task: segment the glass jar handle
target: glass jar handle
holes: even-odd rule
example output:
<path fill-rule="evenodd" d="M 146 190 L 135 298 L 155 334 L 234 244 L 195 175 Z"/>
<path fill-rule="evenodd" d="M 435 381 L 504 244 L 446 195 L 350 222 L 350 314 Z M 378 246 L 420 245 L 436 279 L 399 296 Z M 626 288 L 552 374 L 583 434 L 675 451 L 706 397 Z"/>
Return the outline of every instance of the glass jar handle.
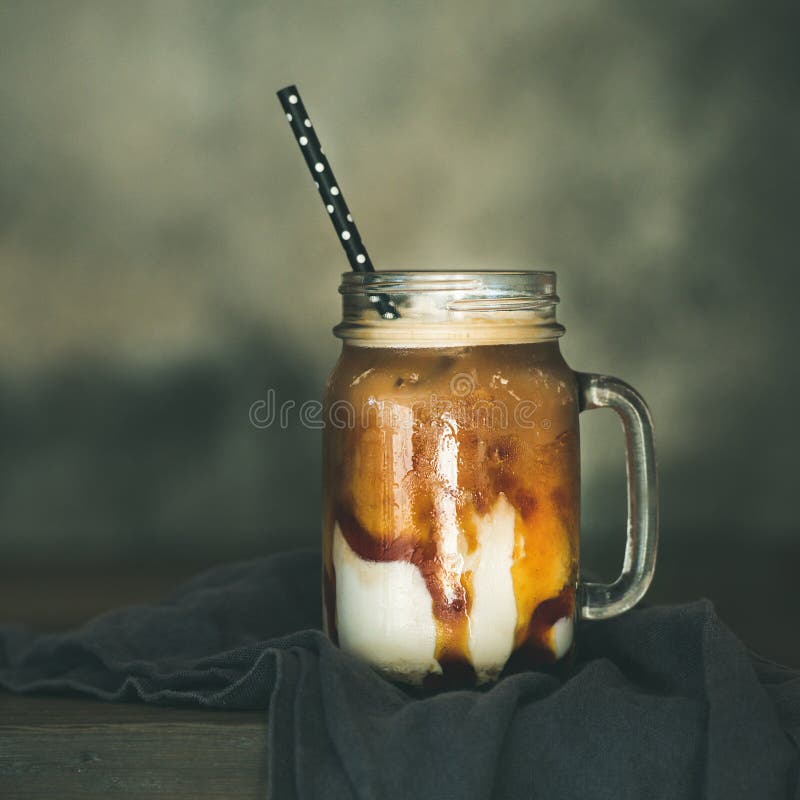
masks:
<path fill-rule="evenodd" d="M 613 409 L 621 419 L 625 436 L 628 510 L 626 549 L 621 574 L 612 584 L 603 584 L 586 581 L 581 583 L 580 617 L 584 619 L 596 620 L 614 617 L 632 608 L 645 594 L 651 582 L 655 568 L 658 532 L 658 491 L 652 420 L 648 407 L 639 393 L 629 385 L 613 377 L 577 372 L 580 411 L 607 407 Z"/>

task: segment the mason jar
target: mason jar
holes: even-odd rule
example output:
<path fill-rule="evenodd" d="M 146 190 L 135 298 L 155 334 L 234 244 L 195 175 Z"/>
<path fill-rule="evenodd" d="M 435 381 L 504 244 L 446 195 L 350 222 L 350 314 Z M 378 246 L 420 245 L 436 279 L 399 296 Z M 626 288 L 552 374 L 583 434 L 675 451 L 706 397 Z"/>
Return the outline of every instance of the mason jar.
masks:
<path fill-rule="evenodd" d="M 343 320 L 333 331 L 343 342 L 342 353 L 328 381 L 324 401 L 323 609 L 325 630 L 333 641 L 394 680 L 429 687 L 467 687 L 495 679 L 504 671 L 553 665 L 573 651 L 576 620 L 609 618 L 630 609 L 646 592 L 655 568 L 657 529 L 657 489 L 652 427 L 648 408 L 634 388 L 614 378 L 572 371 L 563 359 L 558 342 L 565 330 L 556 320 L 556 276 L 550 271 L 345 273 L 342 277 Z M 622 420 L 627 456 L 628 488 L 627 546 L 620 576 L 612 585 L 580 580 L 580 411 L 611 406 Z M 390 302 L 399 314 L 389 320 L 375 312 L 376 298 Z"/>

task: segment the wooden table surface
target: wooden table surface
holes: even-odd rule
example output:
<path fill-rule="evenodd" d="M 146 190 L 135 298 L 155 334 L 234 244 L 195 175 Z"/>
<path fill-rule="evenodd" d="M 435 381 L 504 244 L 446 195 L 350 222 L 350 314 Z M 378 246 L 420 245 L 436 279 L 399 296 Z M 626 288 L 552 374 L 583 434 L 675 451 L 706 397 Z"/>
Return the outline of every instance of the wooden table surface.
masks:
<path fill-rule="evenodd" d="M 0 800 L 95 798 L 265 798 L 266 794 L 266 718 L 264 712 L 235 712 L 185 708 L 165 708 L 133 703 L 111 703 L 73 697 L 37 696 L 19 697 L 0 691 Z M 158 602 L 183 580 L 201 570 L 203 565 L 188 565 L 178 569 L 135 568 L 113 571 L 88 570 L 83 575 L 74 570 L 26 571 L 0 574 L 0 620 L 18 620 L 41 630 L 64 630 L 110 608 L 131 604 Z"/>
<path fill-rule="evenodd" d="M 60 697 L 21 697 L 0 692 L 0 797 L 4 800 L 91 798 L 264 798 L 266 794 L 266 718 L 263 712 L 236 712 L 109 703 L 92 700 Z"/>

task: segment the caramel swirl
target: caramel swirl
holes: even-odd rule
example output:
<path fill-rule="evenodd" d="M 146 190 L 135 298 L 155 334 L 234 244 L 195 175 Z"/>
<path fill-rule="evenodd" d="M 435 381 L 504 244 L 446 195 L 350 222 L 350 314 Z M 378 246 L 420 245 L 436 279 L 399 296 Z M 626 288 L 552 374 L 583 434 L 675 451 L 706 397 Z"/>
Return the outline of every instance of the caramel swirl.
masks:
<path fill-rule="evenodd" d="M 579 495 L 579 464 L 576 391 L 574 380 L 553 343 L 461 348 L 454 351 L 346 348 L 327 389 L 326 408 L 345 400 L 355 412 L 355 424 L 325 429 L 324 585 L 328 632 L 336 637 L 336 580 L 330 541 L 336 524 L 353 553 L 366 562 L 406 562 L 418 568 L 431 599 L 436 628 L 435 658 L 443 673 L 425 682 L 447 686 L 470 685 L 476 678 L 470 646 L 470 615 L 475 597 L 471 564 L 482 555 L 482 521 L 505 501 L 513 508 L 513 549 L 509 564 L 517 614 L 511 643 L 515 663 L 526 659 L 535 664 L 553 657 L 549 630 L 561 616 L 572 620 L 577 569 Z"/>

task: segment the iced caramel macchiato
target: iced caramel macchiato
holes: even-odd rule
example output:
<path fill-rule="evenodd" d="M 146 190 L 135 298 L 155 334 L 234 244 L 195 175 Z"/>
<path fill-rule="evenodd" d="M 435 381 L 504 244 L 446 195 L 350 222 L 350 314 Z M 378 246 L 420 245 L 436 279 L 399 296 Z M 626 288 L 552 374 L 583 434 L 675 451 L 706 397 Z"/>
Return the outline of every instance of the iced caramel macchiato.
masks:
<path fill-rule="evenodd" d="M 563 330 L 555 321 L 554 276 L 550 273 L 394 273 L 370 279 L 384 283 L 364 288 L 365 276 L 344 276 L 345 319 L 336 331 L 346 341 L 325 393 L 323 567 L 325 627 L 332 640 L 394 679 L 425 686 L 468 686 L 497 678 L 505 668 L 551 665 L 571 652 L 577 611 L 580 484 L 578 413 L 586 404 L 579 379 L 562 359 L 557 339 Z M 402 318 L 382 321 L 369 306 L 369 291 L 392 292 Z M 650 578 L 647 574 L 624 598 L 636 602 Z"/>

